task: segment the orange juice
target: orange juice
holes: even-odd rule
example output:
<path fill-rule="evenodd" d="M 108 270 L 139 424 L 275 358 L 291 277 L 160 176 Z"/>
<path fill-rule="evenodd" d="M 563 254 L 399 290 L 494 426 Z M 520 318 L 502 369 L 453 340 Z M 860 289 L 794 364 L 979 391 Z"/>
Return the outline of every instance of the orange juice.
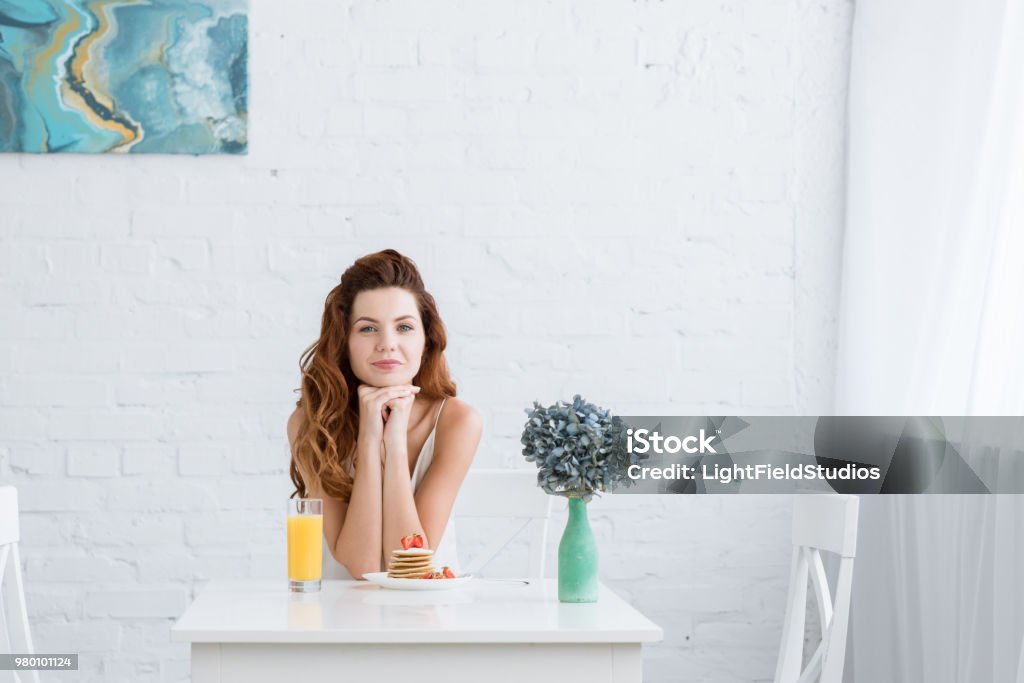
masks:
<path fill-rule="evenodd" d="M 293 581 L 317 581 L 321 580 L 322 559 L 323 517 L 319 515 L 289 515 L 287 519 L 288 571 L 288 578 Z"/>

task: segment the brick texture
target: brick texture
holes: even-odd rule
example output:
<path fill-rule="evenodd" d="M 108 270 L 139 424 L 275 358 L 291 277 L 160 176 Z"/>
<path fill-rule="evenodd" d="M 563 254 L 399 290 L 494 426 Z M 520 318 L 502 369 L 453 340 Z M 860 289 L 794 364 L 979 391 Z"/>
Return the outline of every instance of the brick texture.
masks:
<path fill-rule="evenodd" d="M 830 410 L 842 194 L 843 134 L 851 4 L 845 0 L 730 2 L 523 0 L 519 2 L 318 0 L 289 3 L 253 0 L 251 11 L 251 153 L 246 157 L 0 156 L 0 477 L 20 487 L 28 602 L 40 651 L 81 651 L 80 681 L 188 681 L 188 649 L 170 642 L 168 627 L 206 581 L 216 578 L 284 576 L 282 500 L 289 494 L 285 421 L 293 404 L 299 354 L 316 337 L 324 297 L 354 257 L 394 246 L 416 259 L 450 329 L 450 363 L 461 393 L 486 419 L 478 466 L 523 466 L 518 438 L 525 406 L 581 394 L 622 414 L 814 414 Z M 646 681 L 770 681 L 780 634 L 789 552 L 787 498 L 745 497 L 696 499 L 610 496 L 593 504 L 592 521 L 601 543 L 602 578 L 665 628 L 665 642 L 645 649 Z M 559 505 L 551 526 L 550 573 L 566 511 Z"/>

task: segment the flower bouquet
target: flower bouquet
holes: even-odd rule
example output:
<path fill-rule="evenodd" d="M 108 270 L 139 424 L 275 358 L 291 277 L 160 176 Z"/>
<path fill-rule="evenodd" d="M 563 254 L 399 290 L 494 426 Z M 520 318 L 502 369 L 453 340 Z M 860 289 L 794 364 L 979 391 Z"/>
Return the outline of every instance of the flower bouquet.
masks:
<path fill-rule="evenodd" d="M 587 518 L 586 506 L 596 492 L 612 490 L 621 484 L 630 486 L 634 483 L 628 476 L 628 467 L 634 460 L 626 446 L 626 428 L 621 419 L 604 409 L 587 402 L 577 394 L 570 405 L 560 401 L 546 408 L 535 401 L 532 410 L 527 409 L 528 418 L 522 434 L 523 456 L 538 467 L 538 484 L 546 493 L 569 497 L 569 519 L 559 546 L 559 599 L 563 602 L 596 602 L 598 591 L 598 556 L 596 544 Z"/>

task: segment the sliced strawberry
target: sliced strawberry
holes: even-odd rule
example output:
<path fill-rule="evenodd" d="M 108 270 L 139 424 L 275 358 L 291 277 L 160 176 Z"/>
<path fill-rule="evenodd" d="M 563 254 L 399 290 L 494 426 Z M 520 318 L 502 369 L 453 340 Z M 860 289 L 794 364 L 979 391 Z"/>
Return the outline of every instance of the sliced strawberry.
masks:
<path fill-rule="evenodd" d="M 445 566 L 442 571 L 443 577 L 446 578 L 456 578 L 455 574 L 449 567 Z"/>
<path fill-rule="evenodd" d="M 412 547 L 412 543 L 414 537 L 410 535 L 402 538 L 401 540 L 402 548 L 406 550 Z"/>
<path fill-rule="evenodd" d="M 421 578 L 426 579 L 430 579 L 434 578 L 433 573 L 428 571 L 424 573 L 421 577 Z"/>
<path fill-rule="evenodd" d="M 424 548 L 423 536 L 418 533 L 414 533 L 411 538 L 411 547 L 418 548 Z"/>

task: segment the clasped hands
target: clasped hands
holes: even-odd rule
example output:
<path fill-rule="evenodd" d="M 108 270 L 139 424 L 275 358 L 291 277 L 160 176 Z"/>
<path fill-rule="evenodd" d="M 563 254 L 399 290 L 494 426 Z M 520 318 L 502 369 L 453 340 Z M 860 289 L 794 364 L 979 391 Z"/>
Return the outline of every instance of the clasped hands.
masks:
<path fill-rule="evenodd" d="M 412 406 L 420 387 L 409 384 L 384 387 L 376 387 L 368 385 L 360 385 L 357 390 L 359 399 L 360 411 L 359 439 L 372 443 L 380 443 L 381 467 L 385 463 L 389 453 L 407 455 L 407 433 Z"/>

